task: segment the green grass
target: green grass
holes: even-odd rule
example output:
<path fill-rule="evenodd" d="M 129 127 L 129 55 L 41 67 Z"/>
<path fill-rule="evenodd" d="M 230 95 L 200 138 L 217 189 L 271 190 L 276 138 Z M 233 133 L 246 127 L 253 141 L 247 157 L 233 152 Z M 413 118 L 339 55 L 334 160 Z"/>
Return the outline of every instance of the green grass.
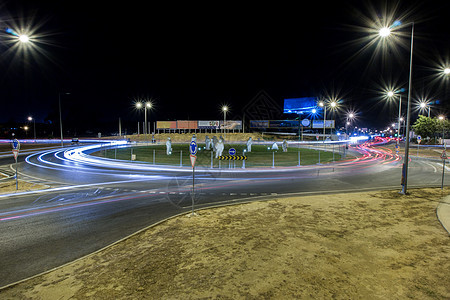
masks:
<path fill-rule="evenodd" d="M 328 145 L 328 151 L 318 151 L 313 149 L 304 148 L 288 147 L 288 152 L 283 152 L 281 148 L 277 151 L 267 150 L 268 146 L 260 145 L 252 145 L 252 152 L 246 153 L 247 159 L 245 163 L 245 167 L 272 167 L 273 158 L 275 162 L 275 167 L 280 166 L 297 166 L 300 151 L 300 157 L 301 165 L 310 165 L 319 163 L 319 152 L 320 154 L 320 163 L 333 162 L 333 153 L 329 151 L 333 150 L 333 146 Z M 171 165 L 180 166 L 180 159 L 183 166 L 190 166 L 189 149 L 187 144 L 172 144 L 172 155 L 166 155 L 166 145 L 142 146 L 127 148 L 111 149 L 103 150 L 93 153 L 92 155 L 114 159 L 127 160 L 131 160 L 131 152 L 136 155 L 136 160 L 153 163 L 160 165 Z M 205 150 L 199 150 L 197 154 L 197 159 L 196 166 L 211 167 L 211 151 Z M 236 148 L 236 155 L 243 155 L 243 150 L 247 148 L 245 144 L 227 144 L 222 154 L 228 156 L 228 149 L 232 148 Z M 339 153 L 338 146 L 335 146 L 334 161 L 340 160 L 341 156 Z M 213 167 L 219 167 L 219 160 L 213 157 Z M 232 161 L 236 167 L 242 167 L 243 161 Z M 220 161 L 221 166 L 228 166 L 230 161 Z M 203 149 L 206 144 L 199 144 L 199 148 Z"/>

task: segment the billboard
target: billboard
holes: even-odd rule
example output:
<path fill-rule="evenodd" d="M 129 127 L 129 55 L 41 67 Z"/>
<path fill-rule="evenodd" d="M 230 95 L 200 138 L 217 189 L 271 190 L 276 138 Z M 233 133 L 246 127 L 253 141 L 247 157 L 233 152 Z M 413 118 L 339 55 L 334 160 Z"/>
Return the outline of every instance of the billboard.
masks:
<path fill-rule="evenodd" d="M 220 121 L 220 129 L 235 130 L 241 130 L 242 128 L 242 121 L 238 120 L 227 120 L 224 127 L 224 121 Z"/>
<path fill-rule="evenodd" d="M 299 121 L 297 120 L 270 120 L 269 123 L 269 128 L 298 128 L 299 124 Z"/>
<path fill-rule="evenodd" d="M 177 129 L 197 129 L 197 125 L 198 121 L 182 120 L 181 121 L 177 121 Z"/>
<path fill-rule="evenodd" d="M 268 128 L 269 126 L 269 121 L 267 120 L 250 120 L 250 128 Z"/>
<path fill-rule="evenodd" d="M 176 129 L 177 127 L 177 121 L 157 121 L 157 129 Z"/>
<path fill-rule="evenodd" d="M 303 98 L 294 98 L 286 99 L 284 100 L 284 104 L 283 113 L 308 114 L 307 115 L 313 114 L 312 110 L 315 109 L 317 113 L 322 111 L 322 108 L 317 106 L 317 98 L 315 97 L 305 97 Z"/>
<path fill-rule="evenodd" d="M 220 127 L 220 121 L 198 121 L 198 128 L 201 129 L 219 129 Z"/>
<path fill-rule="evenodd" d="M 322 120 L 313 120 L 312 123 L 312 128 L 324 128 L 324 121 Z M 335 120 L 325 120 L 325 128 L 335 128 Z"/>

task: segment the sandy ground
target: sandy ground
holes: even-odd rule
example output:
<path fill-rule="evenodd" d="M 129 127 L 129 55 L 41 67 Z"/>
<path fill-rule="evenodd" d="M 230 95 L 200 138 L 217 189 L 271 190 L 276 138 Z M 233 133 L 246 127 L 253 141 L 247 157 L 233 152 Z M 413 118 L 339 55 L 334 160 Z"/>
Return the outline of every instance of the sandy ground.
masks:
<path fill-rule="evenodd" d="M 49 186 L 40 184 L 26 182 L 26 181 L 19 180 L 18 184 L 18 188 L 16 191 L 16 183 L 15 179 L 8 179 L 10 180 L 0 182 L 0 194 L 4 193 L 19 192 L 23 192 L 33 190 L 37 190 L 49 188 Z"/>
<path fill-rule="evenodd" d="M 450 194 L 450 190 L 431 189 L 411 190 L 409 196 L 400 196 L 397 191 L 371 192 L 284 198 L 199 211 L 196 217 L 179 216 L 143 231 L 113 246 L 51 272 L 0 291 L 0 298 L 5 299 L 325 299 L 405 299 L 450 299 L 450 238 L 436 218 L 436 207 L 444 195 Z"/>

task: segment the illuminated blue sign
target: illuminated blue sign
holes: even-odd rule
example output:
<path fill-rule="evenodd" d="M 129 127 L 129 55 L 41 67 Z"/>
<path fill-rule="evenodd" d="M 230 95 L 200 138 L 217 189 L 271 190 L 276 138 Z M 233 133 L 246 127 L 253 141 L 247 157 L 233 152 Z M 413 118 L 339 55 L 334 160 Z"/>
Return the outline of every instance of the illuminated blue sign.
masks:
<path fill-rule="evenodd" d="M 318 107 L 317 104 L 317 98 L 315 97 L 306 97 L 302 98 L 297 98 L 285 99 L 284 102 L 284 108 L 283 113 L 287 113 L 304 114 L 308 115 L 315 114 L 322 110 L 322 108 Z"/>

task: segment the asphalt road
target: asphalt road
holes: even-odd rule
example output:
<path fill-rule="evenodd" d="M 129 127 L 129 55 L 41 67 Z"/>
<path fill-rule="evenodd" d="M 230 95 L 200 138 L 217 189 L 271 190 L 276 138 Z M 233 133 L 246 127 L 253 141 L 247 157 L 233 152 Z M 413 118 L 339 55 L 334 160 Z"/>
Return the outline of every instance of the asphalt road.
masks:
<path fill-rule="evenodd" d="M 173 215 L 191 211 L 192 168 L 175 168 L 163 169 L 148 165 L 132 164 L 128 161 L 114 166 L 105 161 L 98 163 L 67 159 L 62 153 L 57 150 L 31 156 L 19 164 L 19 174 L 24 179 L 48 184 L 55 188 L 46 191 L 4 196 L 0 196 L 0 287 L 61 265 L 97 250 L 149 225 Z M 321 165 L 296 167 L 281 169 L 233 169 L 211 170 L 199 167 L 195 174 L 195 208 L 258 199 L 272 199 L 282 194 L 332 193 L 342 191 L 359 191 L 367 189 L 396 188 L 400 190 L 401 160 L 399 156 L 379 148 L 372 149 L 360 148 L 361 154 L 357 160 Z M 412 160 L 410 164 L 408 186 L 440 186 L 442 167 L 438 162 Z"/>

